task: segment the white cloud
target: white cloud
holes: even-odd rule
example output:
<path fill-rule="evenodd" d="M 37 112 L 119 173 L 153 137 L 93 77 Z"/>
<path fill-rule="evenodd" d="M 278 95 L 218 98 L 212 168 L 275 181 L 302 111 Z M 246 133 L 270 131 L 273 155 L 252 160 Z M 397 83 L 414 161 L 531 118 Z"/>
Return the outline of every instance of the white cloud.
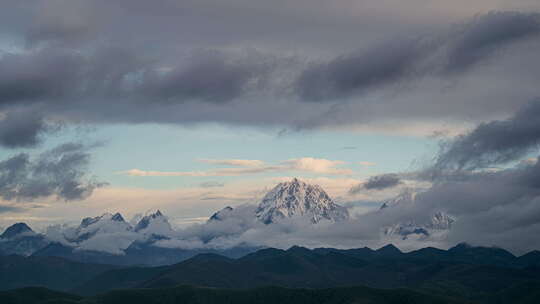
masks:
<path fill-rule="evenodd" d="M 244 167 L 261 167 L 265 165 L 264 161 L 258 160 L 257 160 L 235 159 L 198 159 L 199 162 L 201 162 L 218 165 L 226 165 Z"/>
<path fill-rule="evenodd" d="M 336 168 L 346 163 L 342 161 L 336 161 L 324 159 L 320 159 L 308 157 L 293 159 L 283 162 L 286 168 L 293 170 L 303 171 L 323 174 L 342 175 L 349 175 L 353 173 L 353 171 L 349 169 L 343 168 Z"/>
<path fill-rule="evenodd" d="M 179 177 L 183 176 L 198 177 L 221 176 L 233 176 L 262 173 L 269 171 L 277 170 L 277 167 L 257 167 L 253 168 L 228 168 L 212 170 L 204 171 L 148 171 L 137 169 L 132 169 L 127 171 L 119 172 L 126 174 L 130 176 L 137 176 L 141 177 L 145 176 L 166 177 Z"/>
<path fill-rule="evenodd" d="M 278 172 L 297 171 L 321 174 L 340 175 L 349 175 L 353 174 L 353 170 L 346 168 L 339 168 L 346 163 L 338 160 L 331 160 L 319 158 L 303 157 L 304 158 L 291 159 L 283 161 L 276 165 L 264 165 L 264 162 L 257 160 L 242 160 L 238 159 L 220 160 L 199 160 L 207 163 L 240 166 L 243 168 L 229 168 L 215 169 L 203 171 L 150 171 L 135 169 L 119 172 L 119 173 L 131 176 L 146 177 L 150 176 L 165 177 L 180 177 L 184 176 L 197 177 L 222 176 L 230 176 L 249 175 L 270 172 Z"/>

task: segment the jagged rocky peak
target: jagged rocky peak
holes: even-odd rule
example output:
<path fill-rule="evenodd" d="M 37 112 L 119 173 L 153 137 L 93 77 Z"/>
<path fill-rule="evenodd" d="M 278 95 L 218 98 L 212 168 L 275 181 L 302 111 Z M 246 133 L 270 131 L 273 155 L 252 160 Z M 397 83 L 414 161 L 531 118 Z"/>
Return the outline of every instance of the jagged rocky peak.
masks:
<path fill-rule="evenodd" d="M 132 228 L 130 224 L 126 222 L 120 213 L 115 213 L 114 215 L 110 213 L 106 213 L 95 217 L 87 217 L 82 220 L 81 223 L 74 232 L 75 233 L 66 235 L 66 238 L 70 241 L 77 242 L 81 242 L 89 239 L 100 233 L 109 233 L 118 232 L 131 231 Z"/>
<path fill-rule="evenodd" d="M 87 217 L 82 220 L 80 226 L 81 228 L 85 228 L 102 220 L 109 220 L 117 222 L 125 222 L 125 221 L 122 215 L 118 212 L 113 215 L 113 214 L 107 212 L 99 216 L 93 217 Z"/>
<path fill-rule="evenodd" d="M 224 219 L 230 215 L 233 210 L 233 208 L 229 206 L 226 206 L 226 207 L 214 213 L 209 219 L 209 221 L 220 221 Z"/>
<path fill-rule="evenodd" d="M 322 220 L 337 221 L 347 219 L 349 216 L 347 209 L 335 203 L 329 196 L 320 186 L 308 184 L 294 177 L 293 181 L 280 183 L 265 195 L 256 210 L 256 216 L 262 221 L 267 224 L 273 223 L 284 218 L 289 218 L 299 216 L 305 216 L 309 218 L 312 223 L 318 223 Z"/>
<path fill-rule="evenodd" d="M 136 232 L 147 232 L 151 234 L 160 235 L 166 235 L 173 231 L 168 221 L 167 217 L 163 215 L 163 213 L 159 210 L 154 211 L 148 211 L 141 219 L 134 228 Z"/>
<path fill-rule="evenodd" d="M 95 217 L 89 217 L 83 218 L 81 222 L 80 227 L 84 228 L 89 226 L 97 222 L 101 217 L 102 216 L 99 216 Z"/>
<path fill-rule="evenodd" d="M 27 235 L 28 234 L 34 234 L 33 230 L 25 223 L 16 223 L 7 228 L 0 236 L 0 238 L 7 239 L 11 239 L 17 236 L 19 236 L 23 234 Z"/>
<path fill-rule="evenodd" d="M 117 213 L 112 216 L 111 220 L 119 222 L 125 222 L 124 218 L 123 217 L 120 213 L 117 212 Z"/>

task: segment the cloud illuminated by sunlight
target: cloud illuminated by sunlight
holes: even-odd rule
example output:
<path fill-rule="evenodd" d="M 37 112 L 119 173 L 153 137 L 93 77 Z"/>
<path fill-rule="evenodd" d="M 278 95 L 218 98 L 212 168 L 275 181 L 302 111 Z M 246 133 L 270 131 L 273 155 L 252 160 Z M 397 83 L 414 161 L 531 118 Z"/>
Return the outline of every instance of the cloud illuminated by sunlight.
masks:
<path fill-rule="evenodd" d="M 129 176 L 146 177 L 180 177 L 184 176 L 197 177 L 220 176 L 230 176 L 249 175 L 270 172 L 281 172 L 294 171 L 334 175 L 349 175 L 353 174 L 353 170 L 346 168 L 340 168 L 345 162 L 337 160 L 332 160 L 308 157 L 292 159 L 283 161 L 275 165 L 267 165 L 263 162 L 258 160 L 243 160 L 239 159 L 219 160 L 210 160 L 206 159 L 198 161 L 214 164 L 240 166 L 243 168 L 229 168 L 215 169 L 203 171 L 148 171 L 135 168 L 130 170 L 118 172 Z"/>

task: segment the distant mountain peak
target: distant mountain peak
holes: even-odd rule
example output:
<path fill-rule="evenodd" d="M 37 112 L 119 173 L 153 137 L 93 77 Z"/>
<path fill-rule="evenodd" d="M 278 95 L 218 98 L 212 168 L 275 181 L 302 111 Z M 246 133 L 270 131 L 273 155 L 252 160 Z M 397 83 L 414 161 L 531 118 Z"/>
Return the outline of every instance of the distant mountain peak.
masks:
<path fill-rule="evenodd" d="M 22 223 L 17 223 L 12 225 L 5 230 L 0 237 L 1 238 L 6 239 L 10 239 L 20 235 L 24 233 L 33 233 L 33 230 L 25 223 L 20 222 Z"/>
<path fill-rule="evenodd" d="M 233 210 L 233 208 L 229 206 L 227 206 L 222 209 L 214 213 L 209 219 L 209 221 L 220 221 L 222 220 L 229 215 Z"/>
<path fill-rule="evenodd" d="M 311 222 L 317 223 L 323 220 L 337 221 L 347 219 L 349 215 L 347 209 L 333 202 L 329 196 L 320 186 L 308 184 L 294 177 L 291 181 L 280 183 L 265 195 L 258 207 L 256 211 L 256 216 L 262 221 L 267 224 L 273 223 L 284 218 L 289 218 L 299 216 L 306 216 L 310 218 Z"/>
<path fill-rule="evenodd" d="M 125 221 L 123 217 L 120 213 L 117 213 L 112 216 L 111 220 L 121 222 L 125 222 Z"/>
<path fill-rule="evenodd" d="M 82 219 L 80 226 L 81 228 L 85 228 L 91 225 L 96 223 L 101 220 L 110 220 L 118 222 L 125 222 L 125 221 L 122 215 L 118 212 L 114 214 L 114 215 L 108 212 L 105 213 L 99 216 L 93 217 L 87 217 Z"/>
<path fill-rule="evenodd" d="M 158 209 L 150 209 L 145 212 L 144 216 L 156 218 L 155 217 L 163 216 L 163 213 Z"/>
<path fill-rule="evenodd" d="M 414 237 L 422 239 L 428 238 L 434 236 L 441 236 L 447 231 L 449 231 L 456 220 L 453 216 L 443 211 L 440 210 L 433 213 L 428 220 L 422 219 L 421 221 L 411 220 L 404 222 L 399 222 L 384 228 L 384 234 L 391 236 L 399 236 L 404 240 L 410 237 Z M 417 193 L 409 189 L 401 193 L 395 197 L 384 202 L 378 212 L 386 212 L 387 209 L 398 208 L 405 205 L 414 203 L 416 198 Z"/>
<path fill-rule="evenodd" d="M 145 216 L 141 218 L 134 228 L 135 232 L 142 232 L 150 234 L 160 235 L 165 236 L 169 234 L 173 231 L 167 219 L 159 209 L 155 211 L 148 211 Z"/>
<path fill-rule="evenodd" d="M 102 216 L 99 216 L 95 217 L 87 217 L 82 219 L 80 226 L 84 228 L 90 226 L 92 224 L 98 222 L 101 217 Z"/>
<path fill-rule="evenodd" d="M 107 212 L 99 216 L 93 217 L 87 217 L 82 220 L 80 225 L 75 231 L 74 235 L 69 236 L 67 240 L 73 241 L 78 243 L 89 239 L 100 233 L 106 233 L 131 231 L 132 228 L 130 224 L 126 222 L 120 213 L 111 214 Z"/>

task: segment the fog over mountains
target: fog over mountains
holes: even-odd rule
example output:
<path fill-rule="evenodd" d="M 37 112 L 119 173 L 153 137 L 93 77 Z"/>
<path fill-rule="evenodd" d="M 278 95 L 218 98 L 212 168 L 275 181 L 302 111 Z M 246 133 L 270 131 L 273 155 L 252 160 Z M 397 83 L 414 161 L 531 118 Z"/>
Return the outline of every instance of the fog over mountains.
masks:
<path fill-rule="evenodd" d="M 176 230 L 172 228 L 167 217 L 160 210 L 150 211 L 143 215 L 137 215 L 128 223 L 120 213 L 106 213 L 102 215 L 83 218 L 78 226 L 51 226 L 43 233 L 36 233 L 24 223 L 18 223 L 7 228 L 0 238 L 0 250 L 5 254 L 10 254 L 69 257 L 75 260 L 123 264 L 140 263 L 154 265 L 173 263 L 202 252 L 217 252 L 234 257 L 264 247 L 286 248 L 292 242 L 309 246 L 328 246 L 322 238 L 333 233 L 342 233 L 341 229 L 354 229 L 354 225 L 363 219 L 349 216 L 348 209 L 335 203 L 319 185 L 311 185 L 295 178 L 291 181 L 280 183 L 267 193 L 258 205 L 246 204 L 235 208 L 227 207 L 211 215 L 206 223 L 193 225 L 183 229 Z M 444 238 L 445 233 L 451 229 L 454 218 L 441 211 L 434 214 L 427 222 L 397 221 L 391 225 L 383 226 L 376 232 L 380 242 L 401 241 L 407 242 L 411 240 L 421 246 Z M 407 204 L 412 194 L 408 193 L 382 204 L 380 210 L 372 215 L 383 219 L 389 211 L 403 204 Z M 278 238 L 269 238 L 271 234 Z"/>

